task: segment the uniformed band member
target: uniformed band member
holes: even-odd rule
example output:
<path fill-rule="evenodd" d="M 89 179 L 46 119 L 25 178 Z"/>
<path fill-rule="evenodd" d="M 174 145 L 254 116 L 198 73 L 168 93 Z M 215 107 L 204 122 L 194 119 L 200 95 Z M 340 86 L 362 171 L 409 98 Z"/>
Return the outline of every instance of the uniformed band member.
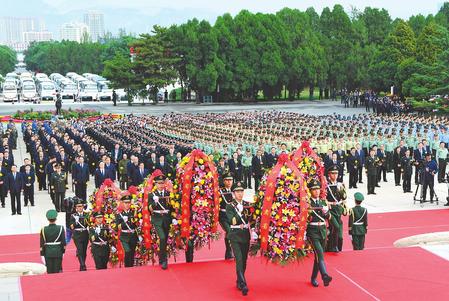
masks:
<path fill-rule="evenodd" d="M 40 236 L 40 253 L 42 261 L 46 266 L 48 274 L 53 273 L 58 273 L 62 272 L 62 261 L 65 250 L 66 243 L 65 238 L 65 234 L 64 227 L 56 224 L 57 215 L 57 211 L 53 209 L 47 211 L 46 216 L 50 224 L 41 229 Z"/>
<path fill-rule="evenodd" d="M 332 279 L 332 277 L 328 275 L 324 260 L 324 252 L 327 233 L 326 220 L 330 219 L 329 210 L 326 201 L 319 198 L 320 194 L 321 184 L 318 180 L 313 180 L 309 182 L 308 186 L 311 196 L 310 203 L 311 209 L 310 207 L 309 222 L 307 228 L 307 237 L 314 251 L 314 264 L 311 278 L 311 282 L 314 287 L 320 286 L 317 280 L 318 273 L 320 271 L 324 286 L 328 286 Z"/>
<path fill-rule="evenodd" d="M 246 281 L 245 274 L 250 243 L 249 216 L 248 210 L 244 210 L 243 202 L 244 190 L 242 185 L 239 181 L 233 189 L 234 195 L 234 199 L 231 203 L 226 205 L 226 212 L 227 218 L 230 223 L 230 230 L 227 237 L 230 241 L 234 256 L 235 256 L 237 279 L 237 288 L 242 291 L 242 295 L 246 296 L 249 290 Z"/>
<path fill-rule="evenodd" d="M 331 218 L 329 222 L 330 234 L 328 240 L 327 246 L 327 250 L 333 252 L 338 252 L 342 250 L 343 240 L 343 224 L 341 216 L 347 214 L 346 209 L 346 205 L 344 201 L 346 200 L 346 190 L 344 184 L 338 181 L 339 171 L 339 167 L 334 165 L 329 168 L 328 173 L 327 200 L 330 206 L 330 210 Z"/>
<path fill-rule="evenodd" d="M 349 233 L 352 239 L 353 250 L 363 250 L 365 242 L 365 236 L 367 232 L 368 228 L 368 214 L 367 209 L 361 206 L 361 204 L 364 199 L 363 193 L 357 192 L 354 194 L 354 198 L 356 206 L 352 208 L 349 217 L 348 227 Z"/>
<path fill-rule="evenodd" d="M 170 193 L 165 189 L 165 181 L 166 179 L 164 175 L 159 176 L 155 177 L 156 187 L 156 191 L 150 193 L 148 197 L 149 209 L 151 213 L 151 220 L 152 224 L 156 231 L 159 238 L 159 263 L 164 271 L 168 266 L 167 253 L 167 242 L 171 220 L 171 209 L 169 201 L 169 197 Z"/>
<path fill-rule="evenodd" d="M 95 212 L 93 215 L 95 219 L 95 223 L 94 226 L 89 228 L 89 236 L 91 243 L 91 249 L 95 264 L 96 269 L 107 269 L 108 259 L 109 261 L 110 248 L 109 244 L 110 234 L 109 230 L 104 223 L 103 214 L 100 212 Z"/>
<path fill-rule="evenodd" d="M 131 221 L 134 216 L 134 211 L 130 210 L 131 202 L 131 196 L 127 195 L 121 198 L 124 204 L 124 210 L 116 216 L 116 223 L 117 227 L 121 230 L 120 238 L 125 254 L 124 263 L 126 267 L 134 267 L 134 256 L 138 238 L 137 237 L 135 224 Z"/>
<path fill-rule="evenodd" d="M 233 258 L 231 245 L 229 239 L 226 237 L 229 232 L 230 228 L 229 222 L 227 218 L 226 211 L 226 205 L 232 203 L 233 198 L 232 191 L 233 178 L 231 174 L 227 173 L 223 175 L 224 187 L 220 191 L 220 205 L 219 222 L 225 234 L 224 240 L 226 249 L 225 254 L 225 259 L 231 259 Z"/>
<path fill-rule="evenodd" d="M 72 197 L 75 208 L 75 213 L 71 214 L 70 221 L 70 228 L 72 231 L 72 235 L 76 248 L 76 254 L 78 258 L 80 265 L 80 271 L 85 271 L 87 270 L 85 262 L 86 260 L 87 250 L 89 238 L 88 235 L 88 216 L 87 212 L 84 212 L 85 202 L 81 199 L 77 197 Z"/>

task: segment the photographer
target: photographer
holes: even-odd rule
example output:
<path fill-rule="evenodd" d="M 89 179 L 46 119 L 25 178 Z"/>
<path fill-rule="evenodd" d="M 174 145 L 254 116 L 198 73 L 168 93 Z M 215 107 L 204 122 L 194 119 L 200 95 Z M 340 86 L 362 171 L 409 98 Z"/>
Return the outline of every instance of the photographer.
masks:
<path fill-rule="evenodd" d="M 424 160 L 424 159 L 426 152 L 424 148 L 423 149 L 423 144 L 421 141 L 418 145 L 418 148 L 414 150 L 413 156 L 415 168 L 415 185 L 418 185 L 418 183 L 422 183 L 422 179 L 419 178 L 420 173 L 421 175 L 421 170 L 423 166 Z"/>
<path fill-rule="evenodd" d="M 434 193 L 434 175 L 438 172 L 438 168 L 437 164 L 431 157 L 431 153 L 427 153 L 425 156 L 425 160 L 424 165 L 422 171 L 421 178 L 423 187 L 422 188 L 422 202 L 425 202 L 426 198 L 427 189 L 429 186 L 430 190 L 430 202 L 433 203 Z"/>

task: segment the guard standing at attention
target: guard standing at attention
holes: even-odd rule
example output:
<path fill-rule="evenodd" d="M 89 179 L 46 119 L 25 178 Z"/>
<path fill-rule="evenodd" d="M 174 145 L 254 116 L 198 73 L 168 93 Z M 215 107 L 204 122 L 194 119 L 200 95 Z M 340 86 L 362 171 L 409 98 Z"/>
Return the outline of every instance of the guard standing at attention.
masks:
<path fill-rule="evenodd" d="M 40 236 L 40 253 L 42 261 L 46 266 L 48 274 L 53 273 L 58 273 L 62 272 L 62 263 L 63 255 L 65 252 L 65 248 L 66 244 L 64 227 L 56 224 L 57 215 L 57 211 L 53 209 L 47 211 L 46 216 L 47 220 L 49 221 L 49 225 L 41 229 Z"/>

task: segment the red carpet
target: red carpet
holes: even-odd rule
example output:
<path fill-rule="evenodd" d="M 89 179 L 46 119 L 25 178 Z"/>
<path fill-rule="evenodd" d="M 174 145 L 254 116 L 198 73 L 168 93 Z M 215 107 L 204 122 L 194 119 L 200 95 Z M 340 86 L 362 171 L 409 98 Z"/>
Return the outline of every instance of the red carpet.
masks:
<path fill-rule="evenodd" d="M 449 210 L 434 210 L 378 214 L 370 214 L 369 219 L 369 229 L 366 241 L 366 250 L 359 252 L 352 251 L 326 255 L 329 272 L 334 278 L 331 287 L 315 289 L 309 285 L 311 262 L 310 258 L 300 264 L 283 268 L 267 264 L 259 259 L 250 259 L 247 276 L 251 291 L 247 299 L 264 300 L 276 298 L 298 300 L 298 297 L 311 298 L 320 298 L 326 300 L 398 300 L 421 300 L 437 292 L 439 299 L 449 298 L 449 292 L 440 288 L 449 284 L 445 273 L 449 268 L 449 262 L 419 248 L 396 249 L 391 246 L 395 240 L 412 235 L 440 231 L 449 231 Z M 212 244 L 210 249 L 205 249 L 195 252 L 195 264 L 171 264 L 168 271 L 162 271 L 156 266 L 152 266 L 129 269 L 111 269 L 104 271 L 72 272 L 79 270 L 73 243 L 69 245 L 64 261 L 64 274 L 22 277 L 22 289 L 24 300 L 44 300 L 46 296 L 63 294 L 70 300 L 72 295 L 79 300 L 79 290 L 87 291 L 86 296 L 97 296 L 101 293 L 108 297 L 96 299 L 113 301 L 131 298 L 154 297 L 160 296 L 165 300 L 206 298 L 216 300 L 227 300 L 240 296 L 235 287 L 234 263 L 221 261 L 224 254 L 224 244 L 222 240 Z M 38 234 L 30 235 L 0 236 L 0 262 L 23 261 L 40 262 Z M 344 250 L 351 250 L 350 239 L 345 236 Z M 89 252 L 88 268 L 92 269 L 94 265 Z M 181 252 L 178 257 L 178 262 L 184 262 L 184 256 Z M 127 290 L 116 289 L 121 282 Z"/>

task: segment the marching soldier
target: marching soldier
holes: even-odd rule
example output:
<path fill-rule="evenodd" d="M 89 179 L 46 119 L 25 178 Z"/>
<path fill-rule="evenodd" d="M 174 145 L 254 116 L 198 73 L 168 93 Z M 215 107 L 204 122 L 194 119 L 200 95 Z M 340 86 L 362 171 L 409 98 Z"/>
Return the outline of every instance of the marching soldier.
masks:
<path fill-rule="evenodd" d="M 307 228 L 307 237 L 314 251 L 314 264 L 311 278 L 311 282 L 314 287 L 320 286 L 317 280 L 318 273 L 320 271 L 324 286 L 328 286 L 332 279 L 332 277 L 328 275 L 325 264 L 324 257 L 324 251 L 327 233 L 326 222 L 330 217 L 328 207 L 326 201 L 319 198 L 321 186 L 321 183 L 313 179 L 308 185 L 309 190 L 311 194 L 310 204 L 311 206 L 309 218 L 309 222 Z"/>
<path fill-rule="evenodd" d="M 77 197 L 72 197 L 75 208 L 75 213 L 71 214 L 70 221 L 70 228 L 73 234 L 72 236 L 76 247 L 76 254 L 78 258 L 80 265 L 80 271 L 87 271 L 85 262 L 86 260 L 87 248 L 89 239 L 88 234 L 88 215 L 84 211 L 85 201 Z"/>
<path fill-rule="evenodd" d="M 54 194 L 54 200 L 56 211 L 59 212 L 63 210 L 62 203 L 65 197 L 66 187 L 66 175 L 65 173 L 61 171 L 61 165 L 57 164 L 55 166 L 55 172 L 51 175 L 50 182 L 51 189 L 53 190 Z"/>
<path fill-rule="evenodd" d="M 130 210 L 131 202 L 131 195 L 126 195 L 121 198 L 124 204 L 124 208 L 122 212 L 116 215 L 116 224 L 119 230 L 121 231 L 120 238 L 125 254 L 124 263 L 126 267 L 134 267 L 134 258 L 137 241 L 136 227 L 132 220 L 134 217 L 134 211 Z"/>
<path fill-rule="evenodd" d="M 334 165 L 329 168 L 328 172 L 328 176 L 329 182 L 327 188 L 327 200 L 330 207 L 330 211 L 331 217 L 329 225 L 330 229 L 330 235 L 328 241 L 327 250 L 333 252 L 338 252 L 342 250 L 343 240 L 343 224 L 341 216 L 347 214 L 346 209 L 346 205 L 344 202 L 346 198 L 346 190 L 343 183 L 338 182 L 339 168 Z"/>
<path fill-rule="evenodd" d="M 95 221 L 94 226 L 89 228 L 89 236 L 91 243 L 91 249 L 93 256 L 95 264 L 96 269 L 107 269 L 110 251 L 109 243 L 110 235 L 109 229 L 105 226 L 102 212 L 96 212 L 93 214 Z"/>
<path fill-rule="evenodd" d="M 65 234 L 64 227 L 56 224 L 57 215 L 57 211 L 53 209 L 47 211 L 46 216 L 47 220 L 49 221 L 49 225 L 41 229 L 40 236 L 40 253 L 42 261 L 46 266 L 48 274 L 53 273 L 58 273 L 62 272 L 62 261 L 65 250 L 66 243 L 65 238 Z"/>
<path fill-rule="evenodd" d="M 250 243 L 250 233 L 248 220 L 249 218 L 249 212 L 244 210 L 243 203 L 244 189 L 241 183 L 237 183 L 233 190 L 234 194 L 234 199 L 232 203 L 226 205 L 226 212 L 227 218 L 230 223 L 230 229 L 227 235 L 227 237 L 230 241 L 233 252 L 235 257 L 237 278 L 237 288 L 242 291 L 242 295 L 246 296 L 249 290 L 245 278 L 245 274 Z"/>
<path fill-rule="evenodd" d="M 221 196 L 220 204 L 219 223 L 225 233 L 225 237 L 224 238 L 226 250 L 225 253 L 225 260 L 233 258 L 231 245 L 229 240 L 226 235 L 229 233 L 230 229 L 229 221 L 228 221 L 226 213 L 226 206 L 232 202 L 233 198 L 232 192 L 231 190 L 233 182 L 233 178 L 231 174 L 228 173 L 223 176 L 224 187 L 220 191 L 220 198 Z"/>
<path fill-rule="evenodd" d="M 156 231 L 159 238 L 159 263 L 162 269 L 166 270 L 168 265 L 167 254 L 167 242 L 171 220 L 171 213 L 169 199 L 170 194 L 165 188 L 165 181 L 166 179 L 164 175 L 155 176 L 156 187 L 156 191 L 150 193 L 148 197 L 149 209 L 151 213 L 151 221 Z M 193 259 L 193 246 L 188 246 L 188 251 L 186 251 L 186 258 L 187 262 L 191 262 Z"/>
<path fill-rule="evenodd" d="M 365 236 L 367 232 L 368 226 L 368 216 L 367 209 L 361 206 L 361 204 L 364 199 L 363 193 L 357 192 L 354 195 L 356 206 L 351 209 L 351 213 L 349 216 L 349 220 L 348 224 L 349 234 L 352 238 L 353 250 L 363 250 L 365 242 Z"/>

